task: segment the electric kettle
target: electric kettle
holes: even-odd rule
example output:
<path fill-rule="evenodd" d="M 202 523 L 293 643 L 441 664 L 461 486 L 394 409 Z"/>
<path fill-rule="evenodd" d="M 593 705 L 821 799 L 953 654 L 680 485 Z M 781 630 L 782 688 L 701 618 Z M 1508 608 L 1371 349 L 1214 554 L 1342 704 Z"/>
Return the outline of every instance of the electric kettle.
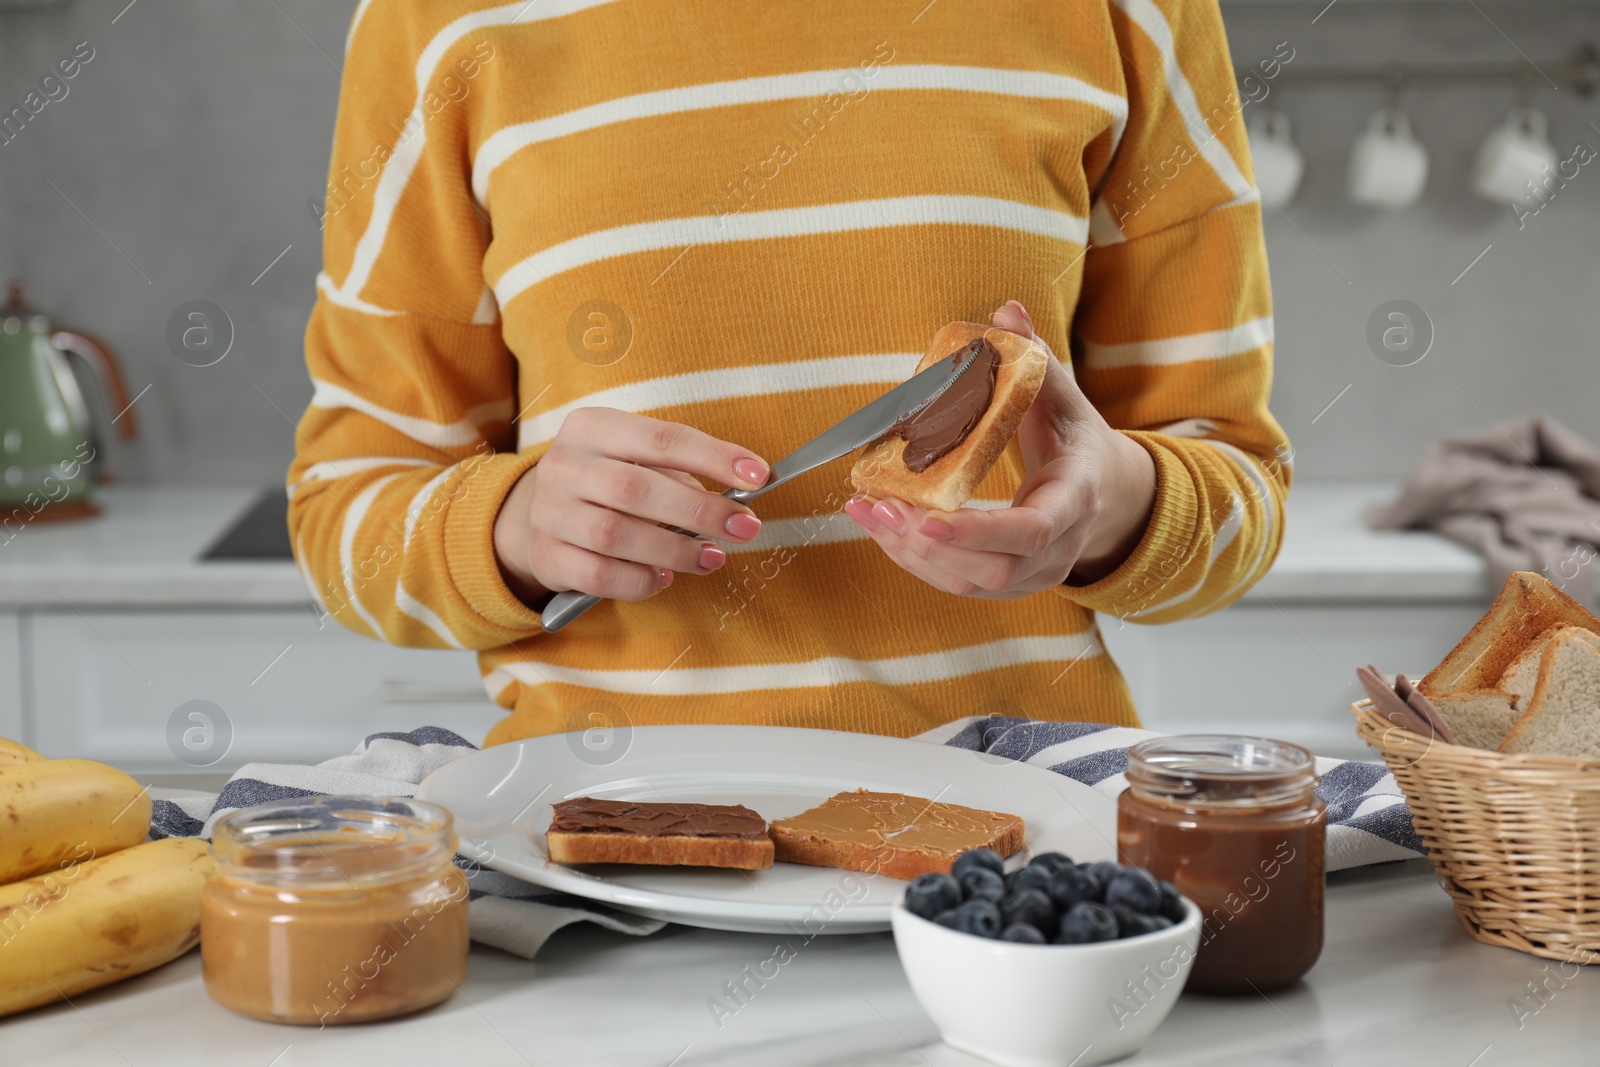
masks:
<path fill-rule="evenodd" d="M 80 517 L 99 512 L 91 499 L 104 442 L 68 357 L 73 355 L 89 367 L 112 411 L 107 420 L 124 440 L 135 437 L 136 425 L 125 383 L 114 355 L 103 343 L 80 331 L 56 327 L 26 304 L 20 284 L 12 282 L 7 303 L 0 311 L 0 530 L 13 536 L 16 528 L 31 521 Z"/>

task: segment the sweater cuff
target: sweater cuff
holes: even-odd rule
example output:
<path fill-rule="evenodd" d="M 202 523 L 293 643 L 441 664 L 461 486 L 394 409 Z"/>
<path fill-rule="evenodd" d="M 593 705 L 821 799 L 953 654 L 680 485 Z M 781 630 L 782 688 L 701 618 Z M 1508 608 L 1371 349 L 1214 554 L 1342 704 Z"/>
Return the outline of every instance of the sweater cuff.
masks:
<path fill-rule="evenodd" d="M 1160 442 L 1161 434 L 1138 431 L 1120 431 L 1148 450 L 1156 467 L 1157 487 L 1150 520 L 1142 537 L 1128 558 L 1107 576 L 1086 586 L 1061 585 L 1056 589 L 1064 598 L 1091 610 L 1120 618 L 1135 615 L 1167 599 L 1170 582 L 1189 564 L 1195 551 L 1199 496 L 1194 477 L 1184 462 Z"/>
<path fill-rule="evenodd" d="M 451 582 L 465 601 L 487 624 L 504 633 L 508 642 L 541 633 L 540 614 L 519 599 L 506 585 L 497 562 L 493 541 L 495 520 L 513 485 L 538 461 L 535 454 L 500 453 L 479 460 L 465 479 L 470 490 L 450 504 L 444 528 L 445 559 Z"/>

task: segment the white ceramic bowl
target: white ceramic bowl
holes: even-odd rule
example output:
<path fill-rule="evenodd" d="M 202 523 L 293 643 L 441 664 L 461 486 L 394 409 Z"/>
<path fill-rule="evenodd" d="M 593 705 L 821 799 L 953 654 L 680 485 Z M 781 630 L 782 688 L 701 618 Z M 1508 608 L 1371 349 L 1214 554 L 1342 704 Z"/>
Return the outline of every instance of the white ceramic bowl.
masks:
<path fill-rule="evenodd" d="M 1127 939 L 1079 945 L 1037 945 L 986 939 L 943 927 L 896 906 L 890 915 L 896 946 L 914 993 L 948 1045 L 1007 1067 L 1091 1067 L 1136 1052 L 1172 1008 L 1187 978 L 1199 939 L 1201 915 L 1194 903 L 1184 899 L 1185 919 L 1169 928 Z"/>

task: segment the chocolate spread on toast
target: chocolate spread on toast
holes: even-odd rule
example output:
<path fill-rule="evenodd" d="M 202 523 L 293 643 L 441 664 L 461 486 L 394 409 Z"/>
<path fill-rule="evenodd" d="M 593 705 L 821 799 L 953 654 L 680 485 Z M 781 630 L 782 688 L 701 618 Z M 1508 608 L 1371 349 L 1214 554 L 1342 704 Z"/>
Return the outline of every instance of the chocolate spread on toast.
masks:
<path fill-rule="evenodd" d="M 647 803 L 580 797 L 555 804 L 549 830 L 559 833 L 615 833 L 648 836 L 682 836 L 736 838 L 762 838 L 766 836 L 766 822 L 759 814 L 742 805 L 714 805 L 695 803 Z"/>
<path fill-rule="evenodd" d="M 977 359 L 935 401 L 911 417 L 900 420 L 888 432 L 905 440 L 902 458 L 907 468 L 914 473 L 920 473 L 961 444 L 978 424 L 992 401 L 1000 358 L 998 352 L 987 339 L 980 337 L 970 342 L 961 352 L 963 359 L 971 352 Z"/>

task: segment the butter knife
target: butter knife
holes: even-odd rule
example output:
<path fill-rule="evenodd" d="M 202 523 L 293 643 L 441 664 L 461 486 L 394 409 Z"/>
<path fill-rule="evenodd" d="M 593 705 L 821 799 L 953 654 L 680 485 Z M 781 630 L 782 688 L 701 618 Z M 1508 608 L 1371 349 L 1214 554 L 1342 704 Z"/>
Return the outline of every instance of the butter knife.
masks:
<path fill-rule="evenodd" d="M 965 348 L 939 361 L 851 415 L 772 465 L 765 485 L 753 490 L 730 488 L 722 495 L 743 504 L 821 465 L 848 454 L 883 436 L 902 419 L 915 415 L 936 401 L 972 364 L 978 354 Z M 540 613 L 543 631 L 554 634 L 604 598 L 573 591 L 557 593 Z M 690 537 L 700 535 L 674 527 L 667 528 Z"/>

